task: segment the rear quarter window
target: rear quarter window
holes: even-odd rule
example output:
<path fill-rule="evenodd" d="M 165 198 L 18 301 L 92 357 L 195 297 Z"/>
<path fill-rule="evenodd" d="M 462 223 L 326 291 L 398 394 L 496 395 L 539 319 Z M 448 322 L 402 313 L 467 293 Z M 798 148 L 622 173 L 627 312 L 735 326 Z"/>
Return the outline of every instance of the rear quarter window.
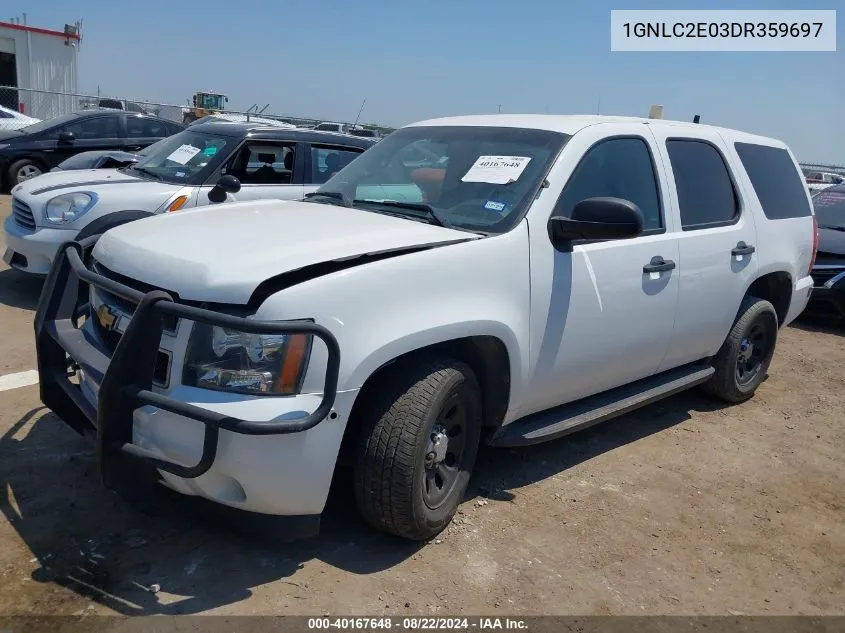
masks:
<path fill-rule="evenodd" d="M 771 220 L 811 216 L 811 210 L 804 181 L 787 150 L 780 148 L 750 143 L 735 143 L 735 148 L 747 173 L 766 217 Z"/>

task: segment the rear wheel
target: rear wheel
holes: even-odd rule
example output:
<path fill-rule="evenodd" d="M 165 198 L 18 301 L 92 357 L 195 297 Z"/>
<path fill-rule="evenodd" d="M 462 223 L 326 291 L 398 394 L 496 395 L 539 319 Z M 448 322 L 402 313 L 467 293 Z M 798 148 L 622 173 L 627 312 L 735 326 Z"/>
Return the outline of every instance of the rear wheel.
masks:
<path fill-rule="evenodd" d="M 752 397 L 757 388 L 765 378 L 775 349 L 778 330 L 778 318 L 774 308 L 770 302 L 756 297 L 746 297 L 741 306 L 738 317 L 727 338 L 714 360 L 715 373 L 703 387 L 706 392 L 725 401 L 736 403 L 745 401 Z"/>
<path fill-rule="evenodd" d="M 424 540 L 437 534 L 451 521 L 466 490 L 477 453 L 481 429 L 481 399 L 477 381 L 471 367 L 453 359 L 431 359 L 413 364 L 406 363 L 387 384 L 383 384 L 365 415 L 369 417 L 364 427 L 357 454 L 354 479 L 357 505 L 365 520 L 381 530 L 412 540 Z"/>
<path fill-rule="evenodd" d="M 9 169 L 8 176 L 12 187 L 25 181 L 44 173 L 42 167 L 37 163 L 29 159 L 22 159 L 12 164 Z"/>

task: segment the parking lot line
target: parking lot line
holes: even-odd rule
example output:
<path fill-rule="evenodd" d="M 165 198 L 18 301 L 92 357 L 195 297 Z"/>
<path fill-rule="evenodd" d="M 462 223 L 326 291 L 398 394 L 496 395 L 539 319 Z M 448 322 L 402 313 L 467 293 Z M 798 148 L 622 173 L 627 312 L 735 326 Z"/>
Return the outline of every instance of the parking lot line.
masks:
<path fill-rule="evenodd" d="M 26 386 L 37 384 L 39 381 L 38 370 L 28 370 L 26 371 L 0 376 L 0 391 L 4 391 Z"/>

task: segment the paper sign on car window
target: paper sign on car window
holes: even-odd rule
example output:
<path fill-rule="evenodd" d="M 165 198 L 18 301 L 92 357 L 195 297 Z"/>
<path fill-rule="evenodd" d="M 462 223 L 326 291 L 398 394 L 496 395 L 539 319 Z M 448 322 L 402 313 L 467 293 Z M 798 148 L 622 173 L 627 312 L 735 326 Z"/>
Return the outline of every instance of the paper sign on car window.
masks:
<path fill-rule="evenodd" d="M 480 156 L 462 178 L 462 182 L 475 182 L 497 184 L 506 184 L 517 181 L 531 159 L 530 157 L 510 156 Z"/>
<path fill-rule="evenodd" d="M 200 151 L 200 149 L 187 144 L 183 144 L 168 156 L 167 159 L 168 160 L 184 165 Z"/>

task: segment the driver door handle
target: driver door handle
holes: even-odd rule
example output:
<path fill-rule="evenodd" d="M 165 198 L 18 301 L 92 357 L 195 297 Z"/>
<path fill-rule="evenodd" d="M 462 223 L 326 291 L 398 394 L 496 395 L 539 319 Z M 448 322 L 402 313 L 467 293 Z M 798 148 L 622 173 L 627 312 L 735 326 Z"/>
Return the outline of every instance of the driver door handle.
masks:
<path fill-rule="evenodd" d="M 747 245 L 744 241 L 740 241 L 736 246 L 736 247 L 732 249 L 731 254 L 734 256 L 749 255 L 755 252 L 756 248 L 752 245 Z"/>
<path fill-rule="evenodd" d="M 668 271 L 674 269 L 676 266 L 675 262 L 671 260 L 665 260 L 660 256 L 654 256 L 651 260 L 649 264 L 643 266 L 643 273 L 651 273 Z"/>

